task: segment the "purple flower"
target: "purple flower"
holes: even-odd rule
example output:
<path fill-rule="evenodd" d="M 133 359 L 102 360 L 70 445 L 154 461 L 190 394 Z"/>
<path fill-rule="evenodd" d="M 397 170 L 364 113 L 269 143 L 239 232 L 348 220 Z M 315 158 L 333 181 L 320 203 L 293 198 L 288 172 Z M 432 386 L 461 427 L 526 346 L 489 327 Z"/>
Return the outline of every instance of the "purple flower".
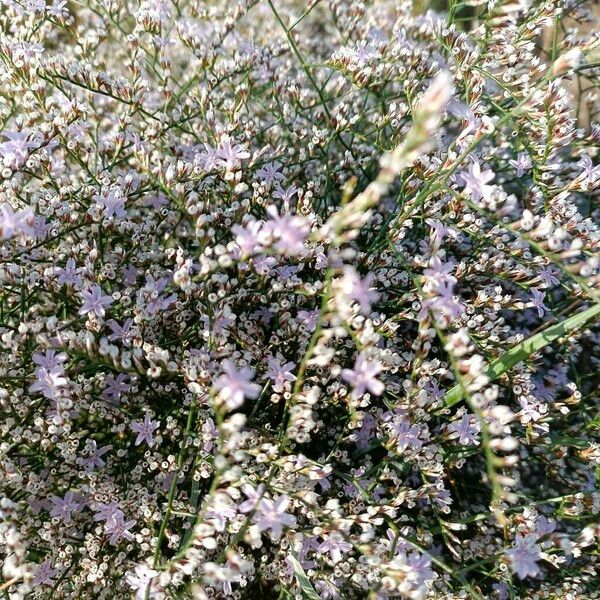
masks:
<path fill-rule="evenodd" d="M 53 579 L 59 572 L 59 570 L 54 568 L 53 567 L 50 559 L 46 559 L 41 565 L 38 565 L 35 571 L 33 582 L 34 586 L 49 585 L 53 583 Z"/>
<path fill-rule="evenodd" d="M 125 199 L 122 194 L 122 191 L 118 188 L 111 188 L 93 196 L 93 198 L 99 207 L 103 209 L 105 218 L 110 219 L 114 217 L 120 218 L 125 216 L 126 214 L 124 207 L 125 203 Z"/>
<path fill-rule="evenodd" d="M 34 233 L 32 226 L 34 217 L 33 212 L 30 208 L 15 212 L 10 204 L 5 203 L 0 206 L 0 239 L 5 240 L 9 239 L 17 234 L 32 236 Z"/>
<path fill-rule="evenodd" d="M 213 498 L 207 511 L 206 510 L 205 518 L 211 522 L 214 528 L 218 531 L 224 531 L 227 521 L 233 519 L 238 514 L 229 496 L 223 493 L 217 493 Z"/>
<path fill-rule="evenodd" d="M 535 288 L 532 288 L 531 291 L 533 297 L 530 303 L 530 306 L 537 309 L 538 316 L 542 318 L 545 313 L 551 310 L 544 304 L 544 300 L 546 295 L 545 293 Z"/>
<path fill-rule="evenodd" d="M 257 513 L 254 517 L 254 521 L 257 527 L 260 532 L 269 530 L 272 539 L 277 540 L 281 537 L 283 527 L 289 527 L 294 526 L 296 522 L 296 518 L 286 512 L 291 499 L 284 495 L 281 495 L 275 500 L 264 498 L 260 501 Z"/>
<path fill-rule="evenodd" d="M 116 377 L 111 374 L 106 377 L 106 387 L 102 393 L 102 397 L 108 402 L 115 404 L 120 400 L 122 394 L 128 392 L 131 388 L 130 378 L 123 373 L 119 373 Z"/>
<path fill-rule="evenodd" d="M 284 389 L 285 382 L 291 382 L 296 380 L 296 376 L 292 372 L 295 366 L 293 362 L 288 362 L 282 365 L 280 360 L 271 357 L 268 361 L 269 369 L 265 375 L 273 381 L 273 388 L 275 392 L 282 392 Z"/>
<path fill-rule="evenodd" d="M 81 278 L 78 273 L 82 270 L 76 267 L 75 259 L 69 258 L 64 268 L 60 267 L 56 268 L 55 272 L 57 276 L 57 284 L 62 285 L 79 286 L 81 283 Z"/>
<path fill-rule="evenodd" d="M 32 356 L 33 362 L 39 366 L 47 370 L 62 369 L 62 363 L 66 361 L 68 358 L 67 354 L 61 352 L 57 354 L 55 349 L 47 349 L 44 355 L 35 352 Z"/>
<path fill-rule="evenodd" d="M 216 163 L 220 166 L 224 167 L 229 171 L 233 171 L 240 165 L 242 160 L 251 157 L 245 146 L 241 145 L 232 144 L 229 138 L 224 138 L 216 152 Z"/>
<path fill-rule="evenodd" d="M 83 298 L 83 303 L 79 310 L 79 315 L 84 315 L 92 312 L 97 316 L 102 318 L 105 314 L 105 308 L 112 304 L 113 300 L 111 296 L 104 294 L 100 286 L 94 284 L 87 290 L 80 292 L 80 296 Z"/>
<path fill-rule="evenodd" d="M 131 589 L 135 591 L 135 600 L 145 600 L 148 598 L 152 598 L 155 596 L 152 592 L 154 585 L 154 579 L 158 574 L 158 572 L 143 564 L 136 565 L 133 573 L 129 572 L 125 574 L 125 580 Z"/>
<path fill-rule="evenodd" d="M 134 526 L 136 522 L 135 520 L 125 521 L 123 513 L 114 513 L 105 521 L 104 530 L 105 534 L 109 536 L 109 542 L 114 545 L 123 538 L 129 541 L 133 540 L 133 536 L 130 532 L 129 529 Z"/>
<path fill-rule="evenodd" d="M 510 562 L 510 567 L 513 573 L 517 575 L 520 579 L 524 579 L 529 576 L 534 577 L 539 573 L 539 567 L 537 563 L 541 558 L 540 551 L 540 547 L 536 542 L 536 536 L 532 534 L 525 536 L 521 534 L 516 535 L 513 547 L 506 552 Z"/>
<path fill-rule="evenodd" d="M 134 336 L 132 329 L 133 319 L 128 318 L 121 327 L 114 319 L 107 321 L 107 325 L 113 333 L 109 335 L 109 340 L 114 341 L 120 340 L 125 346 L 130 346 Z"/>
<path fill-rule="evenodd" d="M 40 392 L 47 398 L 51 400 L 55 400 L 58 398 L 61 388 L 67 385 L 68 381 L 64 376 L 64 371 L 62 366 L 57 366 L 50 369 L 39 367 L 35 370 L 36 381 L 29 387 L 29 392 Z"/>
<path fill-rule="evenodd" d="M 368 358 L 361 354 L 357 358 L 353 369 L 343 369 L 341 377 L 353 387 L 353 397 L 358 398 L 367 392 L 367 391 L 375 395 L 381 395 L 385 388 L 384 384 L 375 377 L 381 372 L 381 365 L 377 360 Z"/>
<path fill-rule="evenodd" d="M 255 509 L 258 503 L 264 494 L 265 492 L 265 488 L 264 484 L 260 484 L 255 488 L 248 484 L 244 484 L 241 488 L 247 499 L 239 505 L 238 510 L 243 513 L 248 513 Z"/>
<path fill-rule="evenodd" d="M 317 309 L 309 311 L 302 310 L 298 312 L 298 318 L 301 324 L 307 332 L 311 333 L 315 330 L 321 311 Z"/>
<path fill-rule="evenodd" d="M 373 273 L 369 273 L 363 280 L 353 267 L 345 266 L 342 278 L 338 282 L 338 287 L 341 294 L 341 299 L 346 302 L 357 302 L 361 310 L 365 315 L 371 313 L 371 303 L 377 300 L 379 296 L 377 292 L 372 288 L 374 277 Z"/>
<path fill-rule="evenodd" d="M 473 201 L 477 202 L 482 199 L 489 200 L 494 190 L 493 186 L 486 185 L 494 179 L 494 173 L 490 170 L 481 171 L 480 164 L 474 160 L 470 166 L 467 172 L 461 175 L 464 186 L 463 191 L 470 195 Z"/>
<path fill-rule="evenodd" d="M 465 445 L 479 445 L 478 435 L 480 431 L 480 425 L 474 415 L 464 414 L 462 415 L 460 420 L 451 422 L 447 428 L 451 439 L 458 439 L 460 444 Z"/>
<path fill-rule="evenodd" d="M 265 182 L 265 183 L 270 184 L 276 181 L 281 181 L 285 179 L 285 177 L 280 171 L 282 164 L 276 161 L 275 162 L 266 164 L 262 167 L 256 171 L 256 176 Z"/>
<path fill-rule="evenodd" d="M 353 548 L 352 544 L 346 541 L 339 532 L 334 531 L 315 549 L 320 552 L 329 552 L 332 562 L 335 564 L 341 561 L 343 557 L 342 555 L 348 552 Z"/>
<path fill-rule="evenodd" d="M 518 155 L 516 160 L 512 159 L 508 161 L 511 166 L 516 170 L 516 177 L 522 177 L 526 172 L 530 170 L 532 166 L 532 162 L 531 157 L 526 153 L 522 152 L 518 154 Z"/>
<path fill-rule="evenodd" d="M 245 398 L 255 399 L 260 394 L 261 388 L 258 384 L 250 382 L 254 375 L 254 371 L 250 368 L 244 367 L 237 369 L 234 363 L 228 359 L 224 359 L 221 365 L 222 374 L 214 381 L 215 389 L 219 392 L 219 396 L 223 399 L 228 410 L 233 410 L 243 404 Z"/>
<path fill-rule="evenodd" d="M 266 228 L 275 239 L 275 248 L 281 252 L 288 255 L 302 255 L 306 252 L 305 242 L 309 231 L 309 227 L 306 221 L 303 217 L 291 215 L 286 215 L 280 216 L 274 206 L 269 206 L 266 211 L 272 219 L 265 224 Z"/>
<path fill-rule="evenodd" d="M 27 161 L 29 157 L 29 149 L 35 147 L 35 143 L 29 140 L 29 132 L 19 131 L 21 132 L 6 132 L 2 134 L 9 140 L 4 142 L 0 143 L 0 158 L 2 163 L 7 167 L 14 171 L 20 169 Z"/>
<path fill-rule="evenodd" d="M 72 519 L 72 513 L 81 511 L 82 505 L 74 501 L 74 495 L 72 491 L 70 491 L 65 494 L 64 499 L 54 495 L 50 499 L 54 507 L 50 511 L 50 515 L 53 517 L 59 517 L 66 523 L 70 523 Z"/>
<path fill-rule="evenodd" d="M 262 249 L 262 237 L 261 233 L 264 222 L 257 220 L 250 220 L 245 226 L 235 225 L 232 227 L 232 231 L 236 236 L 235 241 L 239 248 L 242 255 L 245 256 L 254 254 L 258 252 Z"/>
<path fill-rule="evenodd" d="M 135 441 L 135 445 L 137 446 L 144 442 L 151 448 L 154 444 L 155 441 L 152 433 L 160 426 L 160 422 L 151 420 L 149 414 L 146 413 L 142 422 L 132 422 L 130 426 L 132 431 L 138 434 Z"/>
<path fill-rule="evenodd" d="M 112 445 L 108 445 L 98 448 L 96 440 L 91 440 L 88 444 L 88 448 L 89 456 L 81 459 L 80 462 L 88 472 L 92 472 L 96 467 L 101 468 L 105 466 L 105 461 L 101 457 L 112 449 Z"/>
<path fill-rule="evenodd" d="M 99 502 L 97 506 L 97 511 L 93 518 L 95 522 L 96 521 L 107 521 L 112 518 L 118 515 L 124 515 L 118 503 L 114 501 L 110 501 L 112 502 L 106 503 Z"/>

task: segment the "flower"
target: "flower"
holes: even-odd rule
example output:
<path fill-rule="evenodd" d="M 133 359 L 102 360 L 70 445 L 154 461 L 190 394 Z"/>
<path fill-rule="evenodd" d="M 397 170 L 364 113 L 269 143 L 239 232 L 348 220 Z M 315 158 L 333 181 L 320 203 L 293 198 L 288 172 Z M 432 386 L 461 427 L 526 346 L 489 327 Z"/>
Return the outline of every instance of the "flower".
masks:
<path fill-rule="evenodd" d="M 38 367 L 35 371 L 36 381 L 29 386 L 29 391 L 34 393 L 41 392 L 47 398 L 51 400 L 56 400 L 59 396 L 61 388 L 67 385 L 68 381 L 64 374 L 63 366 L 56 366 L 50 369 L 43 367 Z"/>
<path fill-rule="evenodd" d="M 465 445 L 479 445 L 478 435 L 481 428 L 479 423 L 476 419 L 474 415 L 470 415 L 466 413 L 461 416 L 460 420 L 450 423 L 447 428 L 451 439 L 458 439 L 460 444 Z"/>
<path fill-rule="evenodd" d="M 59 517 L 67 524 L 71 522 L 73 512 L 79 512 L 83 506 L 79 503 L 74 501 L 74 493 L 69 490 L 62 499 L 54 494 L 50 499 L 54 507 L 50 510 L 50 515 L 53 517 Z"/>
<path fill-rule="evenodd" d="M 361 353 L 357 358 L 353 369 L 342 369 L 342 378 L 349 383 L 353 388 L 353 397 L 358 398 L 367 392 L 367 391 L 375 395 L 381 395 L 385 388 L 384 384 L 375 377 L 381 372 L 381 365 L 377 360 L 368 358 Z"/>
<path fill-rule="evenodd" d="M 296 380 L 296 376 L 292 372 L 295 366 L 293 362 L 288 362 L 282 365 L 280 360 L 271 357 L 268 361 L 269 367 L 267 371 L 266 376 L 272 380 L 273 384 L 273 388 L 275 392 L 282 392 L 286 382 L 291 382 Z"/>
<path fill-rule="evenodd" d="M 545 293 L 533 287 L 531 291 L 533 298 L 530 303 L 530 306 L 537 309 L 538 316 L 542 318 L 545 313 L 551 310 L 544 304 L 544 300 L 546 295 Z"/>
<path fill-rule="evenodd" d="M 81 278 L 79 274 L 81 270 L 76 267 L 75 259 L 69 258 L 64 268 L 58 267 L 54 270 L 57 276 L 56 280 L 59 285 L 79 286 L 81 283 Z"/>
<path fill-rule="evenodd" d="M 255 372 L 251 368 L 245 367 L 237 369 L 234 363 L 228 359 L 224 359 L 221 365 L 222 374 L 215 381 L 215 387 L 228 410 L 233 410 L 241 406 L 246 398 L 252 399 L 257 398 L 262 388 L 257 384 L 251 382 Z"/>
<path fill-rule="evenodd" d="M 160 426 L 160 422 L 151 420 L 150 415 L 146 413 L 142 422 L 136 421 L 132 422 L 130 426 L 132 431 L 138 434 L 135 441 L 135 445 L 137 446 L 144 442 L 150 447 L 154 446 L 155 441 L 152 433 Z"/>
<path fill-rule="evenodd" d="M 80 294 L 83 300 L 83 303 L 79 310 L 79 315 L 84 315 L 89 313 L 93 313 L 99 317 L 103 317 L 105 314 L 105 308 L 111 305 L 113 301 L 112 297 L 104 294 L 100 286 L 94 284 L 87 290 L 83 290 Z"/>
<path fill-rule="evenodd" d="M 487 169 L 482 172 L 479 162 L 473 160 L 466 173 L 462 173 L 461 177 L 464 185 L 463 191 L 470 196 L 473 201 L 477 202 L 482 199 L 487 201 L 490 200 L 494 190 L 493 186 L 486 185 L 494 179 L 495 175 L 493 171 Z"/>
<path fill-rule="evenodd" d="M 353 545 L 344 540 L 340 532 L 332 532 L 316 549 L 320 552 L 329 552 L 332 562 L 335 564 L 341 561 L 343 557 L 342 555 L 352 550 Z"/>
<path fill-rule="evenodd" d="M 513 547 L 506 552 L 512 572 L 517 575 L 520 579 L 524 579 L 529 576 L 536 577 L 539 572 L 538 562 L 541 558 L 540 547 L 536 542 L 536 536 L 533 534 L 523 535 L 518 533 L 515 538 Z"/>
<path fill-rule="evenodd" d="M 510 159 L 509 163 L 516 171 L 516 176 L 521 177 L 528 171 L 532 168 L 532 164 L 531 157 L 526 153 L 522 152 L 518 154 L 517 159 Z"/>
<path fill-rule="evenodd" d="M 17 234 L 32 236 L 33 232 L 32 224 L 34 216 L 33 211 L 29 208 L 16 212 L 13 209 L 11 205 L 7 203 L 0 204 L 0 239 L 7 240 L 13 237 Z"/>
<path fill-rule="evenodd" d="M 125 577 L 125 581 L 131 589 L 135 591 L 135 600 L 144 600 L 155 597 L 154 589 L 154 579 L 158 574 L 158 572 L 143 564 L 139 564 L 135 566 L 133 573 L 131 572 L 126 573 Z"/>
<path fill-rule="evenodd" d="M 371 303 L 377 300 L 380 295 L 371 287 L 374 280 L 374 275 L 370 272 L 363 280 L 353 267 L 345 266 L 343 272 L 342 279 L 338 279 L 336 287 L 341 296 L 340 300 L 344 302 L 357 302 L 362 312 L 368 315 L 371 311 Z"/>
<path fill-rule="evenodd" d="M 58 569 L 53 568 L 52 563 L 50 559 L 46 559 L 42 564 L 37 566 L 34 576 L 33 583 L 35 586 L 46 585 L 51 585 L 55 576 L 59 573 Z"/>
<path fill-rule="evenodd" d="M 295 525 L 297 519 L 292 515 L 288 514 L 286 510 L 290 502 L 290 498 L 284 495 L 280 495 L 275 499 L 261 498 L 257 512 L 254 517 L 254 521 L 259 531 L 269 531 L 272 539 L 277 540 L 281 537 L 282 531 L 284 527 L 290 527 Z"/>

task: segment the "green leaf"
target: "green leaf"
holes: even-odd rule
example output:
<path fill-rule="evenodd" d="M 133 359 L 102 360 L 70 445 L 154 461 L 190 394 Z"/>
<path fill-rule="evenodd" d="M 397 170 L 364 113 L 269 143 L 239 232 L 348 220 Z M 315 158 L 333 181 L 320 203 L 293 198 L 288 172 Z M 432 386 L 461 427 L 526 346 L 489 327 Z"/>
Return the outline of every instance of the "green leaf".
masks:
<path fill-rule="evenodd" d="M 589 308 L 568 318 L 561 322 L 553 325 L 523 341 L 515 346 L 485 367 L 484 372 L 491 382 L 495 380 L 518 364 L 557 339 L 568 334 L 600 316 L 600 303 L 596 303 Z M 450 407 L 458 403 L 462 400 L 464 393 L 461 385 L 456 385 L 447 392 L 444 397 L 445 404 Z"/>
<path fill-rule="evenodd" d="M 293 554 L 290 554 L 288 558 L 293 567 L 295 574 L 297 580 L 301 590 L 303 598 L 310 600 L 321 600 L 311 583 L 303 568 L 297 559 Z"/>

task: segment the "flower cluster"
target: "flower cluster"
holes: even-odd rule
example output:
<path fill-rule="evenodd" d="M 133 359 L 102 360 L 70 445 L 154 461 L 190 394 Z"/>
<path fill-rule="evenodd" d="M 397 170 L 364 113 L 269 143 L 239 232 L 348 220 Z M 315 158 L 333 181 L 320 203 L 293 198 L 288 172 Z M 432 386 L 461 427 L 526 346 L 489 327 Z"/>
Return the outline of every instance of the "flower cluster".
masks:
<path fill-rule="evenodd" d="M 0 0 L 0 594 L 7 598 L 53 598 L 416 599 L 593 597 L 599 565 L 600 370 L 600 122 L 600 31 L 595 31 L 592 1 L 254 0 Z"/>

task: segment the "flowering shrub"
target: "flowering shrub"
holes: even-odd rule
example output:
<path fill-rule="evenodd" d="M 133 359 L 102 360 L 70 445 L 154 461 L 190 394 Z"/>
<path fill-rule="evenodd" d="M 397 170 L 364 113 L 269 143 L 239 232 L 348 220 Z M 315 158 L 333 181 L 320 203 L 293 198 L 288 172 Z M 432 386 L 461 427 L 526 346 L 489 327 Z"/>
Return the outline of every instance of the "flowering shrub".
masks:
<path fill-rule="evenodd" d="M 425 2 L 406 0 L 89 0 L 0 0 L 0 342 L 0 590 L 4 598 L 198 598 L 349 599 L 428 598 L 591 598 L 597 585 L 600 498 L 599 379 L 600 258 L 598 142 L 600 32 L 593 30 L 592 2 L 568 0 Z"/>

